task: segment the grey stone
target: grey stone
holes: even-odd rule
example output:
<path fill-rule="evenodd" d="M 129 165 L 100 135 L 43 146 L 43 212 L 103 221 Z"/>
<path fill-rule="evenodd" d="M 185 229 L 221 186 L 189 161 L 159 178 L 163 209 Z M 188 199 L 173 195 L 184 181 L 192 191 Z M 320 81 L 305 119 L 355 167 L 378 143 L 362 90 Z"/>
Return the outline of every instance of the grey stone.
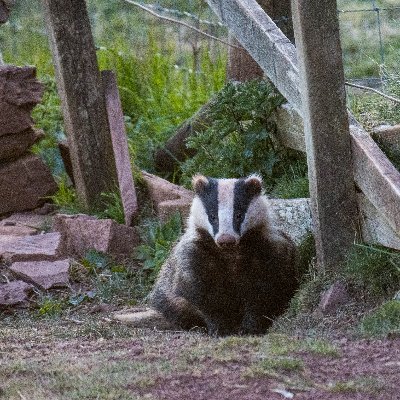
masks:
<path fill-rule="evenodd" d="M 54 260 L 58 258 L 62 252 L 61 241 L 61 236 L 59 232 L 50 233 L 24 237 L 10 236 L 0 236 L 0 259 L 8 262 L 23 261 L 31 261 Z"/>
<path fill-rule="evenodd" d="M 0 309 L 6 309 L 11 307 L 20 306 L 26 306 L 29 294 L 32 290 L 33 286 L 23 281 L 17 280 L 4 284 L 0 284 Z"/>
<path fill-rule="evenodd" d="M 17 277 L 34 284 L 40 288 L 46 290 L 52 288 L 69 286 L 69 268 L 70 262 L 68 258 L 64 260 L 52 261 L 38 261 L 16 262 L 9 267 L 10 271 Z"/>
<path fill-rule="evenodd" d="M 313 229 L 310 205 L 310 200 L 307 198 L 297 199 L 270 199 L 269 201 L 273 214 L 275 217 L 275 221 L 280 230 L 284 232 L 294 241 L 296 245 L 300 244 Z"/>

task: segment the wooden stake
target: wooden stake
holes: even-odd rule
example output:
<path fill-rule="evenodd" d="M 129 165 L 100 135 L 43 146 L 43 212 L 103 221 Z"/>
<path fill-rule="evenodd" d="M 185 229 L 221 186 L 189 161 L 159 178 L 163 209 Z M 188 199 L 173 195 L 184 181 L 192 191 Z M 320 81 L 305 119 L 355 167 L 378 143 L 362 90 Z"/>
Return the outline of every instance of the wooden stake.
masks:
<path fill-rule="evenodd" d="M 117 186 L 117 175 L 107 118 L 104 98 L 93 39 L 86 7 L 85 0 L 42 0 L 46 23 L 55 66 L 58 90 L 61 98 L 66 133 L 68 138 L 75 183 L 79 199 L 86 208 L 98 208 L 101 204 L 101 193 L 114 191 Z"/>
<path fill-rule="evenodd" d="M 310 185 L 311 204 L 315 233 L 318 263 L 321 267 L 333 269 L 344 259 L 348 250 L 355 240 L 358 214 L 356 204 L 354 180 L 352 169 L 351 145 L 348 116 L 346 108 L 343 65 L 335 0 L 292 0 L 292 7 L 295 38 L 299 63 L 300 83 Z"/>

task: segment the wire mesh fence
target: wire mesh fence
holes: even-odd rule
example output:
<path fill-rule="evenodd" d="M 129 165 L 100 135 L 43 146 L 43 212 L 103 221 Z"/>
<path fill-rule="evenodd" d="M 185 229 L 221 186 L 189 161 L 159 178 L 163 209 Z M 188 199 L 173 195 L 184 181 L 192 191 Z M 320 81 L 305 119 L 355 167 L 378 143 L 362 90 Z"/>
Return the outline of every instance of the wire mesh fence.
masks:
<path fill-rule="evenodd" d="M 346 79 L 351 80 L 361 80 L 372 86 L 380 86 L 387 70 L 398 70 L 400 55 L 400 0 L 338 0 L 337 2 L 343 51 L 343 56 Z M 189 6 L 196 1 L 186 2 L 182 10 L 164 6 L 169 1 L 159 1 L 145 5 L 163 15 L 173 16 L 178 19 L 184 19 L 197 24 L 205 31 L 212 31 L 226 37 L 226 30 L 217 29 L 222 26 L 214 16 L 205 10 L 205 19 L 196 14 L 195 6 Z M 287 23 L 288 16 L 283 16 L 275 22 L 279 27 L 282 22 Z"/>
<path fill-rule="evenodd" d="M 400 57 L 400 4 L 398 0 L 360 0 L 354 1 L 338 0 L 338 13 L 340 25 L 345 71 L 347 79 L 368 79 L 372 85 L 385 78 L 386 71 L 397 71 Z"/>

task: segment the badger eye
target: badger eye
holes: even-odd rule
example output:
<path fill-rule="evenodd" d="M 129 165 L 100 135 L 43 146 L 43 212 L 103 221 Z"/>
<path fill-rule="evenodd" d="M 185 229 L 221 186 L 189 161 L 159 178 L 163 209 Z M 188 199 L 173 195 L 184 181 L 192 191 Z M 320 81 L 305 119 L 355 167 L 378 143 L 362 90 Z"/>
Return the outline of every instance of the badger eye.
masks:
<path fill-rule="evenodd" d="M 239 220 L 242 218 L 242 213 L 236 213 L 235 216 L 236 219 Z"/>

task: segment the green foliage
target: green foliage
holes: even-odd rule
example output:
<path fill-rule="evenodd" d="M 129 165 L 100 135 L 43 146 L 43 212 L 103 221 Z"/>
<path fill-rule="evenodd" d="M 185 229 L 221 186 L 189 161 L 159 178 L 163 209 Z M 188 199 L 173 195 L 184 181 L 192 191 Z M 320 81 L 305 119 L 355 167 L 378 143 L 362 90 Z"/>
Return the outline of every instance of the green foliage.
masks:
<path fill-rule="evenodd" d="M 199 172 L 213 177 L 233 177 L 244 176 L 256 171 L 260 173 L 269 185 L 273 180 L 273 174 L 280 160 L 280 156 L 272 137 L 274 125 L 270 118 L 274 109 L 283 102 L 283 98 L 276 92 L 267 81 L 250 81 L 242 84 L 228 83 L 217 95 L 210 112 L 211 125 L 206 129 L 190 137 L 187 143 L 188 147 L 196 150 L 197 154 L 192 158 L 186 161 L 181 165 L 184 183 L 188 184 L 190 177 Z"/>
<path fill-rule="evenodd" d="M 381 34 L 384 50 L 384 62 L 391 68 L 397 68 L 398 64 L 398 56 L 400 47 L 398 38 L 400 33 L 398 22 L 400 11 L 395 9 L 385 11 L 380 14 L 380 33 L 378 29 L 377 13 L 373 12 L 362 12 L 338 13 L 340 25 L 341 41 L 343 53 L 343 58 L 346 77 L 353 78 L 360 78 L 370 76 L 378 76 L 382 62 L 380 51 L 379 36 Z M 371 2 L 355 0 L 351 1 L 347 0 L 338 0 L 337 5 L 339 10 L 358 10 L 367 8 L 372 9 Z M 390 7 L 397 6 L 399 2 L 393 1 L 385 1 L 378 4 Z"/>
<path fill-rule="evenodd" d="M 65 173 L 65 169 L 57 144 L 60 141 L 65 139 L 63 120 L 61 110 L 60 100 L 58 95 L 54 78 L 48 75 L 44 75 L 39 79 L 44 83 L 45 87 L 44 94 L 41 102 L 33 110 L 32 114 L 36 127 L 42 129 L 46 136 L 38 143 L 34 145 L 32 149 L 34 153 L 39 155 L 46 163 L 57 178 Z"/>
<path fill-rule="evenodd" d="M 49 197 L 55 205 L 58 206 L 61 212 L 69 214 L 78 213 L 82 210 L 82 207 L 80 206 L 77 198 L 75 189 L 69 184 L 69 179 L 66 175 L 62 175 L 58 180 L 58 191 L 52 196 Z"/>
<path fill-rule="evenodd" d="M 108 219 L 106 218 L 110 218 L 119 223 L 123 224 L 125 220 L 124 210 L 120 193 L 117 187 L 116 191 L 108 193 L 103 193 L 101 194 L 103 206 L 105 207 L 103 211 L 96 213 L 98 217 Z"/>
<path fill-rule="evenodd" d="M 400 286 L 400 253 L 395 251 L 379 247 L 363 245 L 359 244 L 354 246 L 353 252 L 349 256 L 342 270 L 342 274 L 348 282 L 355 286 L 358 291 L 362 291 L 366 297 L 374 297 L 378 298 L 392 295 Z"/>
<path fill-rule="evenodd" d="M 81 261 L 81 263 L 90 273 L 97 274 L 104 270 L 109 265 L 109 261 L 106 255 L 102 253 L 95 250 L 89 250 Z"/>
<path fill-rule="evenodd" d="M 398 124 L 400 121 L 400 105 L 376 94 L 369 93 L 357 94 L 351 94 L 351 91 L 348 97 L 349 102 L 349 106 L 357 119 L 368 129 L 381 124 Z M 381 74 L 384 84 L 383 91 L 388 94 L 400 99 L 400 74 L 397 69 L 389 69 L 386 67 L 381 68 Z M 396 164 L 400 165 L 400 161 L 398 159 Z M 399 154 L 396 154 L 396 158 L 400 158 Z"/>
<path fill-rule="evenodd" d="M 113 69 L 117 72 L 118 85 L 125 115 L 127 131 L 131 150 L 136 163 L 139 167 L 150 171 L 154 170 L 152 157 L 154 149 L 166 141 L 178 125 L 192 115 L 209 97 L 214 92 L 220 89 L 225 79 L 225 55 L 221 55 L 215 60 L 211 60 L 207 48 L 202 48 L 199 55 L 200 61 L 200 72 L 195 72 L 190 68 L 191 58 L 189 54 L 182 53 L 179 67 L 176 62 L 177 50 L 172 42 L 162 49 L 151 33 L 145 46 L 147 50 L 141 54 L 133 53 L 121 45 L 120 50 L 101 48 L 98 54 L 99 62 L 101 69 Z"/>
<path fill-rule="evenodd" d="M 146 225 L 144 225 L 145 232 L 141 233 L 146 244 L 141 245 L 137 248 L 136 253 L 137 259 L 141 261 L 143 271 L 147 272 L 149 277 L 149 281 L 153 282 L 157 275 L 162 265 L 168 256 L 173 244 L 181 234 L 182 230 L 181 216 L 177 213 L 170 218 L 166 223 L 162 224 L 158 222 L 151 221 Z"/>
<path fill-rule="evenodd" d="M 250 81 L 243 83 L 228 83 L 217 95 L 211 107 L 209 118 L 212 122 L 208 128 L 197 133 L 189 138 L 187 144 L 189 148 L 196 150 L 196 155 L 181 164 L 182 175 L 181 180 L 186 186 L 190 185 L 191 178 L 194 174 L 199 173 L 216 177 L 236 177 L 245 176 L 255 172 L 260 173 L 269 192 L 274 186 L 273 195 L 280 197 L 308 197 L 307 167 L 304 155 L 280 147 L 274 139 L 275 124 L 272 118 L 272 113 L 284 100 L 267 81 Z"/>
<path fill-rule="evenodd" d="M 400 334 L 400 300 L 391 300 L 384 303 L 371 313 L 363 318 L 361 322 L 360 329 L 362 333 L 371 336 L 379 336 L 391 334 Z"/>
<path fill-rule="evenodd" d="M 305 157 L 299 156 L 299 160 L 291 164 L 284 166 L 284 170 L 283 175 L 276 178 L 276 182 L 272 191 L 272 196 L 279 198 L 287 199 L 294 198 L 306 198 L 310 197 L 309 192 L 309 183 L 307 173 L 307 163 Z"/>
<path fill-rule="evenodd" d="M 51 295 L 46 295 L 48 296 L 43 296 L 39 299 L 38 304 L 38 308 L 39 306 L 38 312 L 39 316 L 47 316 L 45 317 L 52 316 L 56 316 L 60 314 L 64 308 L 64 302 L 58 298 L 55 297 Z"/>
<path fill-rule="evenodd" d="M 72 293 L 68 300 L 69 306 L 77 306 L 86 302 L 90 302 L 111 304 L 115 306 L 120 305 L 134 305 L 143 300 L 143 299 L 150 289 L 150 285 L 146 278 L 146 273 L 139 268 L 129 258 L 123 263 L 117 263 L 107 255 L 94 250 L 87 252 L 77 265 L 73 266 L 72 275 L 77 282 L 84 282 L 86 288 L 88 285 L 93 289 L 89 290 L 79 290 Z"/>

